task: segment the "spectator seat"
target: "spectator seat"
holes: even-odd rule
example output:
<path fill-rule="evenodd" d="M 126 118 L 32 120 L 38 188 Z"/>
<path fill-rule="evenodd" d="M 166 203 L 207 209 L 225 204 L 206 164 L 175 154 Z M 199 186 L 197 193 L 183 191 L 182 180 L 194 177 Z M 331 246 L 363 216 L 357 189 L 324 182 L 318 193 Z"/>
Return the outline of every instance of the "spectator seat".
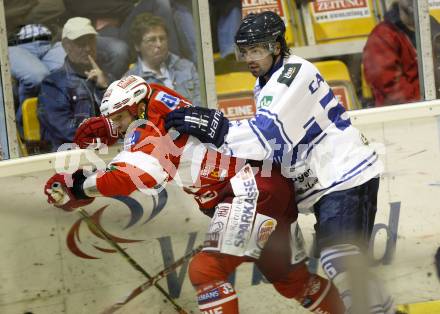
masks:
<path fill-rule="evenodd" d="M 355 91 L 347 66 L 342 61 L 336 60 L 331 60 L 325 61 L 314 62 L 314 64 L 318 69 L 324 78 L 329 84 L 331 86 L 334 93 L 344 107 L 348 110 L 360 109 L 361 107 L 357 98 Z"/>
<path fill-rule="evenodd" d="M 218 106 L 220 110 L 222 110 L 226 117 L 233 120 L 236 119 L 242 119 L 254 117 L 256 110 L 253 95 L 253 89 L 256 79 L 248 72 L 233 72 L 219 75 L 216 75 L 216 88 L 218 99 Z"/>
<path fill-rule="evenodd" d="M 23 119 L 23 126 L 24 140 L 27 142 L 36 142 L 40 141 L 40 125 L 37 114 L 38 97 L 32 97 L 34 98 L 29 98 L 24 101 L 22 105 Z"/>

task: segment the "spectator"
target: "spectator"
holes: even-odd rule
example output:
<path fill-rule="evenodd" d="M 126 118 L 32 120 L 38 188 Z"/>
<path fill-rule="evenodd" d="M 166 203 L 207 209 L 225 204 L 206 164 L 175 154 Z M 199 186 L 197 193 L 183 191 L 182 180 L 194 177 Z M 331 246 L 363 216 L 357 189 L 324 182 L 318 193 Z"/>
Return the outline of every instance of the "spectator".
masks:
<path fill-rule="evenodd" d="M 121 26 L 120 38 L 126 38 L 130 35 L 132 24 L 136 17 L 141 14 L 147 12 L 162 18 L 168 30 L 168 41 L 170 51 L 178 55 L 196 62 L 197 60 L 197 56 L 195 48 L 195 32 L 194 23 L 191 10 L 191 0 L 142 0 L 134 7 L 128 17 L 126 18 Z"/>
<path fill-rule="evenodd" d="M 87 0 L 63 0 L 65 6 L 69 17 L 75 17 L 79 16 L 89 18 L 94 26 L 98 33 L 97 39 L 98 55 L 97 57 L 100 61 L 104 71 L 111 74 L 115 79 L 119 79 L 127 71 L 130 60 L 130 53 L 129 48 L 123 37 L 119 38 L 119 32 L 112 30 L 118 28 L 121 22 L 133 8 L 135 1 L 131 0 L 97 0 L 93 1 Z"/>
<path fill-rule="evenodd" d="M 18 128 L 22 134 L 22 119 L 21 104 L 26 98 L 38 96 L 42 80 L 49 74 L 63 65 L 66 54 L 60 41 L 62 27 L 65 21 L 66 11 L 63 0 L 7 1 L 5 6 L 9 43 L 9 58 L 11 66 L 11 73 L 14 80 L 14 95 L 16 99 L 16 106 L 17 110 L 16 117 Z M 103 70 L 115 79 L 121 77 L 127 70 L 130 56 L 128 45 L 121 40 L 103 36 L 97 36 L 97 59 Z"/>
<path fill-rule="evenodd" d="M 222 58 L 233 57 L 235 60 L 235 45 L 234 38 L 237 30 L 241 23 L 242 18 L 241 14 L 242 4 L 241 0 L 237 0 L 227 1 L 226 3 L 219 1 L 211 0 L 209 1 L 211 22 L 212 28 L 217 31 L 213 33 L 214 37 L 215 49 L 219 51 Z"/>
<path fill-rule="evenodd" d="M 108 78 L 96 63 L 96 31 L 91 24 L 90 20 L 82 17 L 76 17 L 68 20 L 64 26 L 62 34 L 62 44 L 66 52 L 67 56 L 62 67 L 52 73 L 43 80 L 39 96 L 38 116 L 41 124 L 41 137 L 50 143 L 54 152 L 62 143 L 72 142 L 76 128 L 85 119 L 92 116 L 96 116 L 99 112 L 99 106 L 104 92 L 108 85 Z"/>
<path fill-rule="evenodd" d="M 140 1 L 128 0 L 97 0 L 93 1 L 85 0 L 64 0 L 67 10 L 74 16 L 83 16 L 91 19 L 100 35 L 112 38 L 117 42 L 117 38 L 124 41 L 128 38 L 132 23 L 137 15 L 147 12 L 162 17 L 169 31 L 169 39 L 170 51 L 181 56 L 188 58 L 195 62 L 197 57 L 195 47 L 195 34 L 191 10 L 191 0 L 144 0 Z"/>
<path fill-rule="evenodd" d="M 247 71 L 247 66 L 242 62 L 237 62 L 235 55 L 235 44 L 234 40 L 236 32 L 242 20 L 242 4 L 241 0 L 233 0 L 225 2 L 219 1 L 211 0 L 209 1 L 210 13 L 210 20 L 212 31 L 213 52 L 219 52 L 221 58 L 217 59 L 214 64 L 216 74 L 220 74 L 237 71 Z"/>
<path fill-rule="evenodd" d="M 366 81 L 371 86 L 375 102 L 375 106 L 380 106 L 419 101 L 421 96 L 419 82 L 417 57 L 413 1 L 411 0 L 399 0 L 392 3 L 390 9 L 386 12 L 384 20 L 375 27 L 369 36 L 363 52 L 363 63 Z M 433 38 L 440 30 L 440 24 L 431 16 L 431 33 Z"/>
<path fill-rule="evenodd" d="M 16 29 L 22 25 L 26 24 L 26 18 L 31 11 L 33 7 L 34 7 L 38 4 L 38 0 L 3 0 L 4 4 L 6 25 L 8 36 L 14 33 Z"/>
<path fill-rule="evenodd" d="M 138 56 L 136 65 L 128 71 L 127 75 L 137 75 L 143 78 L 149 83 L 158 83 L 175 90 L 188 99 L 196 106 L 200 106 L 200 89 L 198 75 L 195 66 L 191 61 L 182 58 L 170 52 L 168 48 L 168 31 L 162 18 L 146 13 L 137 16 L 133 22 L 131 30 L 131 38 Z"/>
<path fill-rule="evenodd" d="M 180 56 L 181 56 L 190 60 L 195 64 L 197 64 L 197 51 L 196 40 L 195 36 L 196 32 L 195 25 L 193 17 L 192 8 L 192 0 L 172 0 L 171 6 L 175 28 L 182 31 L 177 32 L 177 37 L 180 50 L 181 51 Z M 169 35 L 169 42 L 171 43 L 172 38 Z M 171 32 L 173 30 L 170 28 L 167 29 Z M 173 51 L 171 45 L 169 50 Z M 160 16 L 160 14 L 154 14 Z"/>
<path fill-rule="evenodd" d="M 40 24 L 29 24 L 22 27 L 14 39 L 8 41 L 8 49 L 11 68 L 11 75 L 17 81 L 18 107 L 16 118 L 20 131 L 22 124 L 22 116 L 21 105 L 26 98 L 37 96 L 38 94 L 41 82 L 49 74 L 62 66 L 65 54 L 60 42 L 51 43 L 52 33 L 48 28 Z"/>
<path fill-rule="evenodd" d="M 57 24 L 62 17 L 65 10 L 61 0 L 35 0 L 31 1 L 13 0 L 5 0 L 5 11 L 8 39 L 8 49 L 11 68 L 11 74 L 14 80 L 14 93 L 16 106 L 17 110 L 16 117 L 19 130 L 22 131 L 22 124 L 21 103 L 27 98 L 38 95 L 40 85 L 43 78 L 53 71 L 62 66 L 65 54 L 60 42 L 56 42 L 56 37 L 59 28 Z"/>

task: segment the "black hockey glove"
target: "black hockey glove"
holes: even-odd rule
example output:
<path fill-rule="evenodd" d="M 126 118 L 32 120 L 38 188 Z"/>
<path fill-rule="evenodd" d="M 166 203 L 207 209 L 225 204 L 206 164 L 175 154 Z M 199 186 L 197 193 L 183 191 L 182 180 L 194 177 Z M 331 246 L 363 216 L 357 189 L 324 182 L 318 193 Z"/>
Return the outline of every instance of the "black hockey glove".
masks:
<path fill-rule="evenodd" d="M 229 120 L 225 118 L 222 112 L 218 110 L 198 107 L 185 107 L 174 110 L 167 115 L 165 123 L 165 128 L 168 129 L 174 127 L 178 132 L 194 136 L 204 143 L 211 143 L 218 147 L 222 146 L 229 129 Z"/>

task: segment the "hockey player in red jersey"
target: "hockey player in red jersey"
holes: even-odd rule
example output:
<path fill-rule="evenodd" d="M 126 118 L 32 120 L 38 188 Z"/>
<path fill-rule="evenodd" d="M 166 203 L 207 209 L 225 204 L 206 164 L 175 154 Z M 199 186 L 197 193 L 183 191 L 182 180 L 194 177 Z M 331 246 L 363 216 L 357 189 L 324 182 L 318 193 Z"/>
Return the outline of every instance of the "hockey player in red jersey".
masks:
<path fill-rule="evenodd" d="M 280 170 L 275 168 L 264 171 L 255 163 L 225 156 L 211 149 L 192 136 L 173 134 L 165 130 L 165 117 L 170 111 L 183 106 L 191 106 L 190 102 L 166 87 L 147 83 L 138 76 L 129 76 L 111 84 L 105 94 L 100 108 L 103 116 L 87 120 L 78 129 L 75 140 L 82 148 L 91 143 L 114 144 L 118 135 L 125 135 L 124 150 L 113 159 L 105 171 L 98 171 L 92 174 L 85 174 L 81 169 L 72 174 L 58 173 L 49 179 L 44 190 L 50 204 L 68 211 L 92 202 L 95 197 L 104 196 L 129 195 L 136 189 L 143 190 L 174 181 L 188 193 L 193 194 L 202 212 L 211 217 L 211 221 L 204 245 L 204 249 L 193 258 L 189 266 L 189 277 L 197 293 L 199 308 L 203 313 L 218 313 L 231 314 L 239 312 L 237 295 L 232 284 L 228 282 L 228 277 L 242 262 L 254 262 L 279 293 L 287 298 L 295 299 L 304 307 L 315 313 L 343 313 L 343 306 L 335 287 L 326 279 L 308 272 L 305 263 L 306 256 L 303 249 L 301 233 L 296 221 L 298 212 L 295 203 L 293 185 L 280 174 Z"/>

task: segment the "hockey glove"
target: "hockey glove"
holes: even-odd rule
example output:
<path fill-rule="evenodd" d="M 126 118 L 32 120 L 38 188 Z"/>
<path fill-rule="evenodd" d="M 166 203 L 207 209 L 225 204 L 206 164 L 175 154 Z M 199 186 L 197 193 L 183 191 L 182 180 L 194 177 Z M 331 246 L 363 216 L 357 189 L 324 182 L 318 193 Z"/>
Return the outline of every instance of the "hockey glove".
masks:
<path fill-rule="evenodd" d="M 225 118 L 222 112 L 218 110 L 198 107 L 183 107 L 170 112 L 167 116 L 165 125 L 166 129 L 175 128 L 178 132 L 188 134 L 194 136 L 204 143 L 211 143 L 218 147 L 222 146 L 229 129 L 229 120 Z"/>
<path fill-rule="evenodd" d="M 86 177 L 83 174 L 83 170 L 81 169 L 72 174 L 64 173 L 58 173 L 52 176 L 47 182 L 44 188 L 44 192 L 48 198 L 48 203 L 53 205 L 66 211 L 72 211 L 76 208 L 90 204 L 95 199 L 86 196 L 82 189 L 82 185 Z"/>
<path fill-rule="evenodd" d="M 99 149 L 103 144 L 110 146 L 116 143 L 119 137 L 117 128 L 115 126 L 110 120 L 103 116 L 94 117 L 84 120 L 79 126 L 77 130 L 74 138 L 74 142 L 81 148 L 86 148 Z"/>

